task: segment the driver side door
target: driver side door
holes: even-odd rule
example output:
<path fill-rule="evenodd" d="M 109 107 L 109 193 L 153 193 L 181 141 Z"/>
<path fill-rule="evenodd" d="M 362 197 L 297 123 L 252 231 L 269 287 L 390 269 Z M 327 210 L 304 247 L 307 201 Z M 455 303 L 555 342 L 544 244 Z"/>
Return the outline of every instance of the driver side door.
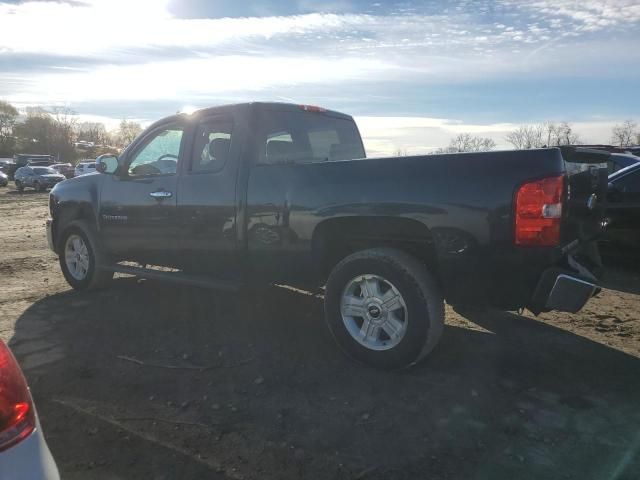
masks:
<path fill-rule="evenodd" d="M 163 124 L 148 132 L 127 152 L 118 175 L 105 175 L 101 192 L 99 218 L 101 233 L 105 248 L 118 260 L 133 260 L 154 265 L 171 266 L 175 264 L 178 245 L 177 206 L 178 164 L 181 160 L 184 148 L 185 126 L 179 123 Z"/>

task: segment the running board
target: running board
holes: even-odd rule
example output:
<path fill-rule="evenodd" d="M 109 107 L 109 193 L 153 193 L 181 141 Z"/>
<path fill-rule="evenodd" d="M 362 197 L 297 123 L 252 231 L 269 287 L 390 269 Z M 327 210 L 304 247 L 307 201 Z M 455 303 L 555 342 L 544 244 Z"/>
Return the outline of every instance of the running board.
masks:
<path fill-rule="evenodd" d="M 117 264 L 113 265 L 108 265 L 100 266 L 99 269 L 119 273 L 128 274 L 147 279 L 171 282 L 180 284 L 212 289 L 234 292 L 239 290 L 242 285 L 238 282 L 220 280 L 202 276 L 190 275 L 179 272 L 162 271 L 145 268 Z"/>

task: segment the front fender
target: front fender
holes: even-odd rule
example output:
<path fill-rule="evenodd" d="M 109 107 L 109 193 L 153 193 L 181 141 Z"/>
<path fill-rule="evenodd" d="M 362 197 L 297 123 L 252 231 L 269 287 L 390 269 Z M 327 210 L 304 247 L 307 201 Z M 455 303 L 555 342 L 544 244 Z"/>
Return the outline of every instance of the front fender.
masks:
<path fill-rule="evenodd" d="M 98 214 L 99 209 L 100 193 L 103 177 L 102 175 L 89 175 L 66 180 L 58 184 L 51 190 L 49 204 L 51 219 L 51 231 L 54 248 L 57 250 L 59 236 L 70 223 L 76 220 L 83 220 L 97 230 L 99 229 Z"/>

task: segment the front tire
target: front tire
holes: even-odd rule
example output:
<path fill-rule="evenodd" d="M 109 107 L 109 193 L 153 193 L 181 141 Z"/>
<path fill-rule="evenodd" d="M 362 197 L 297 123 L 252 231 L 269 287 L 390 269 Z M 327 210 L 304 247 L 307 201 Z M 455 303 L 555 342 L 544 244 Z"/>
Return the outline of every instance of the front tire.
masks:
<path fill-rule="evenodd" d="M 24 185 L 19 181 L 15 181 L 16 188 L 19 192 L 23 192 L 24 190 Z"/>
<path fill-rule="evenodd" d="M 87 223 L 83 221 L 75 221 L 65 228 L 58 241 L 59 260 L 63 275 L 71 287 L 77 290 L 92 290 L 107 287 L 112 280 L 115 273 L 99 269 L 98 265 L 106 265 L 106 257 L 97 237 Z"/>
<path fill-rule="evenodd" d="M 417 363 L 433 350 L 441 336 L 444 325 L 444 300 L 436 281 L 421 262 L 405 252 L 391 248 L 375 248 L 354 253 L 341 261 L 333 270 L 327 282 L 325 298 L 325 319 L 338 344 L 350 356 L 361 362 L 378 368 L 395 369 L 411 366 Z"/>

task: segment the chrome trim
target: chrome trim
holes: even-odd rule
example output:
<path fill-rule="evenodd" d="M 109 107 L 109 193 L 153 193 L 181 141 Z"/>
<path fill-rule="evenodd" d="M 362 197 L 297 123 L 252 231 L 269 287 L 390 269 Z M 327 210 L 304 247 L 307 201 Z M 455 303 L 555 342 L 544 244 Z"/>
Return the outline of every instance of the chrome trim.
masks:
<path fill-rule="evenodd" d="M 156 191 L 149 193 L 150 196 L 154 198 L 162 199 L 164 198 L 168 198 L 172 196 L 172 193 L 168 191 L 160 190 L 162 191 Z"/>

